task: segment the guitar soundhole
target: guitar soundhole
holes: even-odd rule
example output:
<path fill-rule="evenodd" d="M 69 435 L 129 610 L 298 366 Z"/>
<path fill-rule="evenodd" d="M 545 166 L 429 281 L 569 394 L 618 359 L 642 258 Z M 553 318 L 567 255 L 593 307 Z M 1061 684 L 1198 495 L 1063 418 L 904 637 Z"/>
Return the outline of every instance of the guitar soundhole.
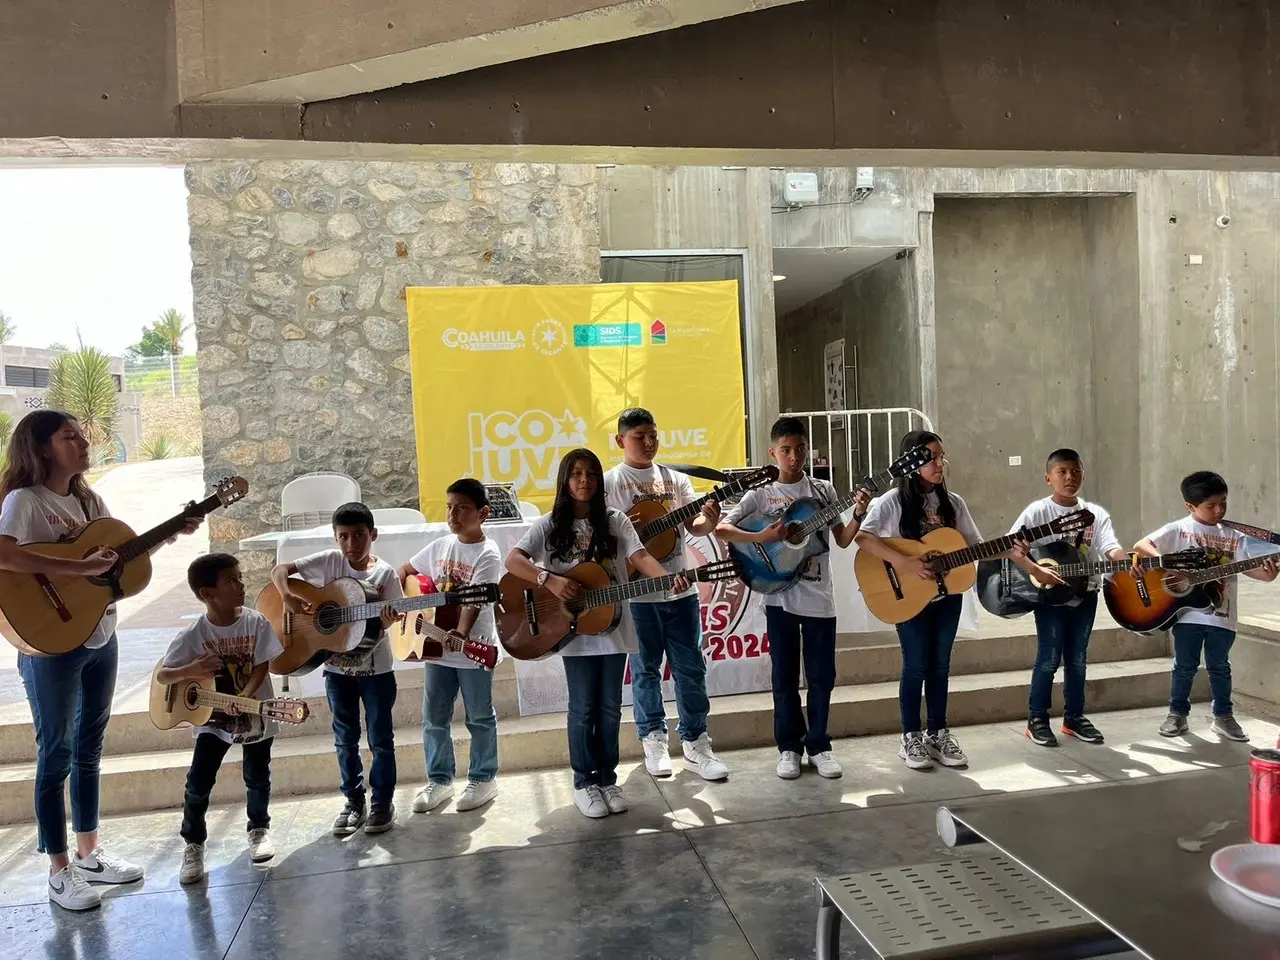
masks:
<path fill-rule="evenodd" d="M 187 709 L 195 709 L 198 705 L 198 687 L 194 684 L 190 684 L 185 687 L 183 694 L 183 699 Z"/>
<path fill-rule="evenodd" d="M 316 612 L 314 622 L 317 632 L 326 635 L 335 633 L 342 624 L 342 609 L 335 604 L 327 603 L 320 606 Z"/>

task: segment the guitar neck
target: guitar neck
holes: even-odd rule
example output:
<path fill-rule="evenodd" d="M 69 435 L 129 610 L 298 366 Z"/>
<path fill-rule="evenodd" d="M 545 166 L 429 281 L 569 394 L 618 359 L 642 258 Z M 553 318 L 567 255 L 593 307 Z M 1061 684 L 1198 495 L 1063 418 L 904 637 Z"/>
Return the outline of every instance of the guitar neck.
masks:
<path fill-rule="evenodd" d="M 795 536 L 802 537 L 827 528 L 834 524 L 844 513 L 854 506 L 859 490 L 866 489 L 872 492 L 877 492 L 894 479 L 892 470 L 886 470 L 865 479 L 854 490 L 835 502 L 825 507 L 802 524 L 796 532 Z"/>
<path fill-rule="evenodd" d="M 1030 543 L 1054 535 L 1055 532 L 1051 524 L 1044 524 L 991 540 L 978 543 L 959 550 L 944 554 L 934 560 L 933 567 L 939 570 L 949 570 L 971 563 L 991 558 L 1008 551 L 1019 537 L 1024 537 Z"/>
<path fill-rule="evenodd" d="M 1132 569 L 1132 560 L 1111 560 L 1065 564 L 1057 566 L 1055 570 L 1060 576 L 1068 578 L 1110 574 Z M 1157 569 L 1162 567 L 1163 557 L 1144 557 L 1139 560 L 1139 567 L 1143 569 Z"/>
<path fill-rule="evenodd" d="M 454 652 L 464 652 L 466 641 L 457 637 L 428 621 L 423 621 L 419 626 L 420 631 L 429 638 L 442 644 L 445 649 Z"/>
<path fill-rule="evenodd" d="M 1274 552 L 1265 555 L 1184 574 L 1189 583 L 1196 584 L 1219 580 L 1254 569 L 1271 560 L 1280 559 L 1280 552 Z"/>
<path fill-rule="evenodd" d="M 583 607 L 587 609 L 611 604 L 669 590 L 678 577 L 683 576 L 691 582 L 701 579 L 698 570 L 687 570 L 680 573 L 639 579 L 590 590 L 583 597 Z"/>
<path fill-rule="evenodd" d="M 394 600 L 369 602 L 344 608 L 341 615 L 341 622 L 358 622 L 380 617 L 387 608 L 401 613 L 447 605 L 449 601 L 450 593 L 432 593 Z"/>
<path fill-rule="evenodd" d="M 220 505 L 222 501 L 217 495 L 212 495 L 198 504 L 193 503 L 186 510 L 155 527 L 125 542 L 116 548 L 117 553 L 125 564 L 142 556 L 182 531 L 191 519 L 202 518 Z"/>
<path fill-rule="evenodd" d="M 198 704 L 216 709 L 233 705 L 240 713 L 258 714 L 262 713 L 262 702 L 254 698 L 233 695 L 219 692 L 200 689 L 196 694 L 195 699 Z"/>
<path fill-rule="evenodd" d="M 706 503 L 713 501 L 722 502 L 727 498 L 746 489 L 748 478 L 742 477 L 720 486 L 688 503 L 672 510 L 664 516 L 647 523 L 639 533 L 643 542 L 680 525 L 699 514 Z"/>

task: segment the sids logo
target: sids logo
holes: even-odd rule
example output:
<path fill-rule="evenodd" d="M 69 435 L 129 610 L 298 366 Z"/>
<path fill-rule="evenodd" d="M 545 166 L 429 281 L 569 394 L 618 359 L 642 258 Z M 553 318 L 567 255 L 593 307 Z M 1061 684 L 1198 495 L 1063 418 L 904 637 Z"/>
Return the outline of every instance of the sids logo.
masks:
<path fill-rule="evenodd" d="M 650 346 L 666 345 L 667 341 L 667 328 L 663 321 L 659 319 L 654 319 L 650 326 Z"/>
<path fill-rule="evenodd" d="M 485 483 L 512 483 L 519 490 L 532 486 L 541 491 L 553 490 L 560 459 L 571 449 L 586 445 L 586 421 L 567 408 L 560 417 L 543 410 L 534 409 L 519 413 L 500 411 L 487 414 L 473 413 L 469 414 L 469 437 L 471 453 L 471 474 Z"/>

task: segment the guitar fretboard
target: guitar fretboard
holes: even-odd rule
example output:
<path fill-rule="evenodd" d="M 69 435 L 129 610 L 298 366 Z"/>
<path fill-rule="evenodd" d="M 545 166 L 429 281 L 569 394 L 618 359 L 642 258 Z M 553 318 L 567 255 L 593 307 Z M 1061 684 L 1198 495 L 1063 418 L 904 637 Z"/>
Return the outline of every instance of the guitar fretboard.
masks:
<path fill-rule="evenodd" d="M 668 530 L 673 529 L 699 514 L 706 503 L 714 500 L 719 502 L 747 488 L 748 484 L 754 483 L 758 473 L 738 478 L 716 488 L 710 492 L 644 525 L 638 533 L 643 543 Z"/>
<path fill-rule="evenodd" d="M 863 480 L 859 487 L 842 498 L 824 508 L 796 527 L 795 531 L 788 537 L 788 541 L 794 544 L 799 544 L 807 537 L 814 533 L 829 527 L 848 510 L 854 506 L 859 489 L 865 488 L 873 492 L 879 491 L 882 487 L 895 478 L 890 468 Z"/>
<path fill-rule="evenodd" d="M 1196 584 L 1218 580 L 1254 569 L 1271 560 L 1280 560 L 1280 552 L 1274 552 L 1257 557 L 1183 574 L 1189 583 Z"/>
<path fill-rule="evenodd" d="M 139 535 L 115 548 L 122 561 L 127 563 L 144 555 L 180 532 L 186 527 L 190 519 L 206 516 L 221 504 L 221 498 L 215 494 L 196 504 L 192 504 L 186 511 Z"/>
<path fill-rule="evenodd" d="M 931 565 L 935 570 L 944 571 L 982 560 L 990 559 L 1010 550 L 1018 538 L 1024 538 L 1029 543 L 1057 534 L 1053 524 L 1044 524 L 1034 527 L 1026 528 L 1005 536 L 973 545 L 959 550 L 944 554 L 934 559 Z"/>
<path fill-rule="evenodd" d="M 198 704 L 215 708 L 233 706 L 242 713 L 250 713 L 257 714 L 262 712 L 262 702 L 256 699 L 200 689 L 195 693 L 195 700 Z"/>
<path fill-rule="evenodd" d="M 593 589 L 586 592 L 578 604 L 571 604 L 570 609 L 588 609 L 661 592 L 670 590 L 677 577 L 684 576 L 692 582 L 698 578 L 698 571 L 691 570 L 659 577 L 645 578 Z"/>
<path fill-rule="evenodd" d="M 1065 564 L 1052 568 L 1060 576 L 1067 578 L 1082 577 L 1114 573 L 1132 569 L 1132 560 L 1111 560 Z M 1141 569 L 1156 569 L 1161 568 L 1166 558 L 1162 557 L 1142 557 L 1138 564 Z"/>
<path fill-rule="evenodd" d="M 447 605 L 457 605 L 457 596 L 452 592 L 427 594 L 391 601 L 378 601 L 342 608 L 339 621 L 344 623 L 364 621 L 380 617 L 385 609 L 391 609 L 398 613 Z"/>

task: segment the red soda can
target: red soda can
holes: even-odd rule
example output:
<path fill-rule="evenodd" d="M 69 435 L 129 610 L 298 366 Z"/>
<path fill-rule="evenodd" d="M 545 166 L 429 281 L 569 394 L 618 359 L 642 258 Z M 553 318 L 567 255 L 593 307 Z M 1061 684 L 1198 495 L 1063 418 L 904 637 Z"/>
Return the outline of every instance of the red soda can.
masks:
<path fill-rule="evenodd" d="M 1259 749 L 1252 751 L 1250 759 L 1251 835 L 1254 842 L 1265 844 L 1280 844 L 1280 750 Z"/>

